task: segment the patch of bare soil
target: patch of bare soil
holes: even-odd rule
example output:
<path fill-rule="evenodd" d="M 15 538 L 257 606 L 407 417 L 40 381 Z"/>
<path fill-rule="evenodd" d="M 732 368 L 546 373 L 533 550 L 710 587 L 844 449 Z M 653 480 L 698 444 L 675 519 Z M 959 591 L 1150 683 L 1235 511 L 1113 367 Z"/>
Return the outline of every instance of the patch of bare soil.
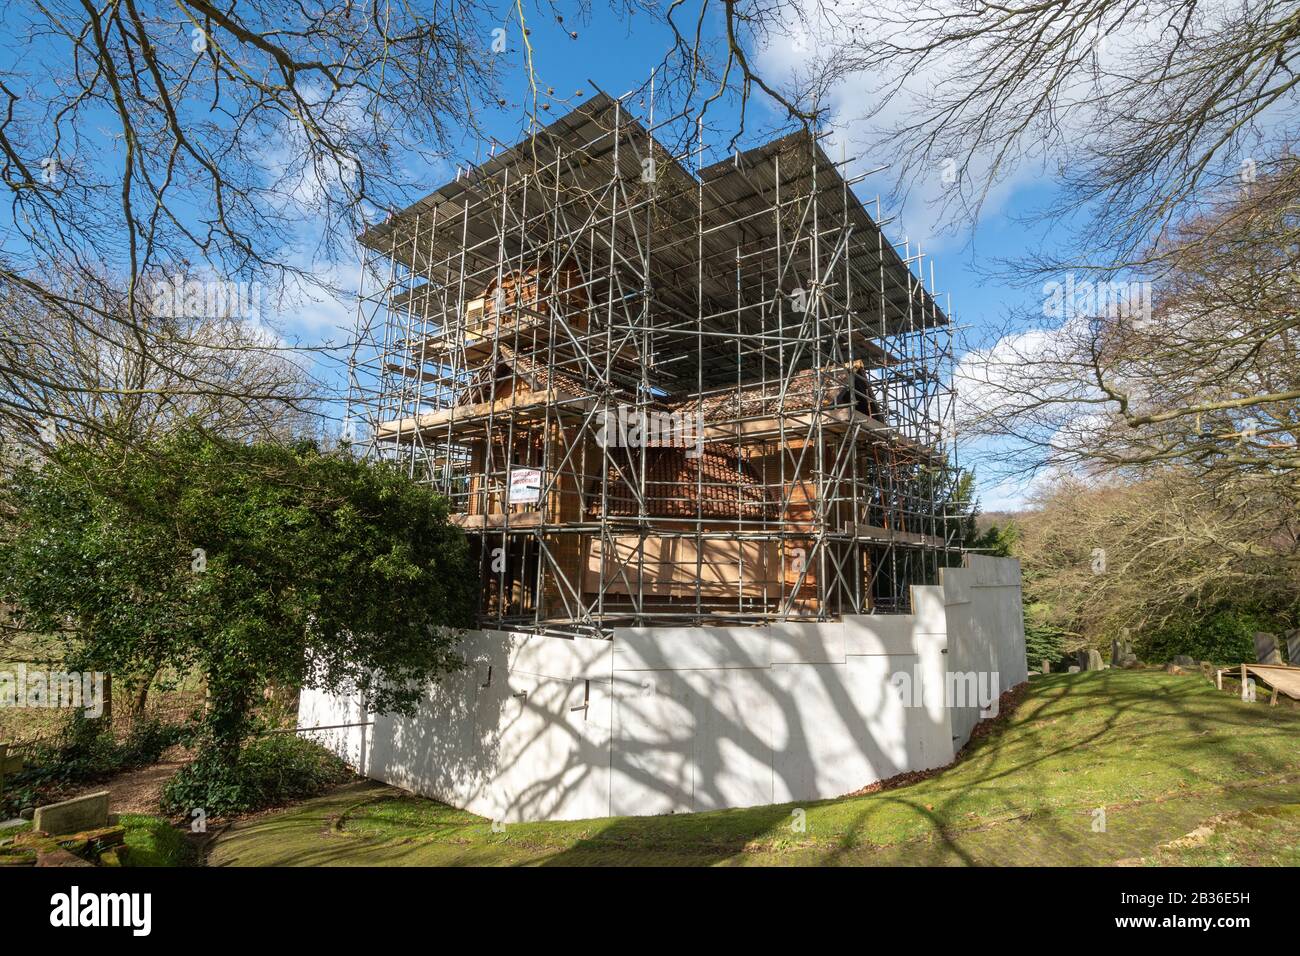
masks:
<path fill-rule="evenodd" d="M 182 746 L 175 746 L 165 752 L 159 762 L 148 767 L 123 773 L 107 781 L 85 787 L 77 795 L 107 790 L 110 794 L 109 801 L 110 811 L 116 813 L 158 814 L 162 788 L 179 770 L 193 759 L 193 754 Z"/>

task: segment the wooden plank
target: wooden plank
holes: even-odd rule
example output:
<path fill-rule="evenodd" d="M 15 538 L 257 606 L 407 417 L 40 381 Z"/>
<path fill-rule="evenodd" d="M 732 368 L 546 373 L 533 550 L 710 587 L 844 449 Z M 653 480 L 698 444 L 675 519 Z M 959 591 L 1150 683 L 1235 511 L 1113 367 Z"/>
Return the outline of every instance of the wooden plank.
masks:
<path fill-rule="evenodd" d="M 1293 699 L 1300 700 L 1300 668 L 1284 665 L 1243 664 L 1242 669 L 1242 678 L 1243 694 L 1247 685 L 1247 673 L 1253 673 L 1271 687 L 1275 692 L 1280 691 Z"/>
<path fill-rule="evenodd" d="M 509 528 L 526 528 L 539 526 L 542 522 L 542 513 L 538 511 L 529 511 L 506 514 L 474 515 L 458 514 L 450 516 L 451 522 L 467 532 L 481 532 L 485 530 L 500 530 L 506 526 L 508 520 Z"/>
<path fill-rule="evenodd" d="M 427 412 L 417 416 L 380 423 L 375 428 L 375 439 L 413 438 L 417 432 L 426 433 L 437 429 L 450 427 L 452 434 L 476 427 L 491 417 L 517 421 L 544 418 L 548 407 L 557 414 L 584 414 L 594 406 L 597 400 L 593 397 L 579 398 L 560 394 L 553 390 L 542 392 L 529 392 L 517 393 L 507 398 Z"/>
<path fill-rule="evenodd" d="M 944 543 L 941 538 L 910 532 L 865 524 L 855 524 L 850 526 L 850 533 L 861 539 L 876 542 L 906 544 L 918 546 L 940 547 Z"/>
<path fill-rule="evenodd" d="M 853 347 L 857 359 L 872 367 L 891 367 L 901 364 L 901 359 L 894 356 L 880 346 L 864 332 L 860 329 L 854 328 L 851 332 Z"/>
<path fill-rule="evenodd" d="M 703 431 L 706 441 L 760 440 L 781 437 L 783 424 L 788 447 L 798 447 L 813 423 L 813 415 L 809 409 L 788 412 L 782 416 L 773 416 L 735 423 L 705 424 Z M 821 412 L 822 429 L 835 433 L 844 432 L 852 423 L 862 427 L 861 441 L 878 443 L 902 448 L 922 458 L 942 460 L 940 453 L 900 434 L 890 426 L 873 417 L 851 408 L 828 408 Z M 688 414 L 690 409 L 678 409 Z"/>

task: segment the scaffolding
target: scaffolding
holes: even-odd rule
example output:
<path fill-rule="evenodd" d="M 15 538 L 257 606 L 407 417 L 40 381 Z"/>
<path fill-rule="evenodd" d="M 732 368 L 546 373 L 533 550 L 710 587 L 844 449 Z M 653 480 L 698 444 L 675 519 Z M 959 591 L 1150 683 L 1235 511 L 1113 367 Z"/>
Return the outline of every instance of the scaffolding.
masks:
<path fill-rule="evenodd" d="M 905 242 L 900 250 L 882 234 L 879 199 L 872 218 L 813 133 L 799 132 L 706 165 L 702 132 L 679 157 L 664 147 L 625 101 L 602 94 L 361 235 L 363 283 L 349 374 L 348 433 L 362 452 L 396 461 L 448 498 L 452 519 L 468 533 L 482 571 L 481 626 L 564 634 L 608 635 L 612 626 L 823 621 L 848 613 L 908 611 L 909 585 L 930 582 L 957 556 L 956 516 L 948 513 L 954 475 L 951 325 L 934 292 L 933 263 Z"/>

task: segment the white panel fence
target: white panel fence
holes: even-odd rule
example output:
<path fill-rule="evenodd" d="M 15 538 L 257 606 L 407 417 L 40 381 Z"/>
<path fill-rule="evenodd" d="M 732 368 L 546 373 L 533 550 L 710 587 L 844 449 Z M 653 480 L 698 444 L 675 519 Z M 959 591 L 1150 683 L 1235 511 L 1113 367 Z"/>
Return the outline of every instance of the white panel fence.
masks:
<path fill-rule="evenodd" d="M 503 822 L 685 812 L 836 797 L 897 774 L 949 764 L 995 696 L 1027 679 L 1018 561 L 968 556 L 966 568 L 943 570 L 940 585 L 912 588 L 914 614 L 847 616 L 840 622 L 742 627 L 616 628 L 613 640 L 567 639 L 498 631 L 471 631 L 464 646 L 469 667 L 431 687 L 418 712 L 410 717 L 367 715 L 356 700 L 304 691 L 298 724 L 305 727 L 374 723 L 316 733 L 365 775 Z"/>

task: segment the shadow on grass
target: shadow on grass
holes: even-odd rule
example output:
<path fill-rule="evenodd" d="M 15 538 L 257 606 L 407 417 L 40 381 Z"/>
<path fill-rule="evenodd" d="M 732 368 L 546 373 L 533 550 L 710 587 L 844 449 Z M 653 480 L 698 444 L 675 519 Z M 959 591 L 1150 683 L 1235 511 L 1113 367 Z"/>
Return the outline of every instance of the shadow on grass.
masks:
<path fill-rule="evenodd" d="M 440 865 L 823 864 L 1090 865 L 1144 856 L 1217 813 L 1300 801 L 1299 713 L 1242 703 L 1199 679 L 1152 672 L 1105 671 L 1037 678 L 1019 709 L 965 750 L 957 762 L 934 777 L 893 790 L 842 799 L 699 813 L 508 825 L 499 833 L 483 818 L 375 784 L 355 785 L 286 812 L 238 825 L 220 839 L 213 861 L 223 865 Z"/>
<path fill-rule="evenodd" d="M 790 832 L 791 805 L 675 817 L 614 819 L 546 862 L 552 865 L 584 865 L 608 856 L 660 851 L 706 863 L 730 862 L 742 855 L 772 851 L 791 862 L 833 864 L 1082 865 L 1111 862 L 1144 852 L 1182 833 L 1219 807 L 1294 801 L 1300 768 L 1294 746 L 1300 715 L 1241 703 L 1232 695 L 1215 691 L 1201 679 L 1150 672 L 1105 671 L 1039 678 L 1020 709 L 988 735 L 974 741 L 953 765 L 931 779 L 886 792 L 804 805 L 808 826 L 805 837 Z"/>

